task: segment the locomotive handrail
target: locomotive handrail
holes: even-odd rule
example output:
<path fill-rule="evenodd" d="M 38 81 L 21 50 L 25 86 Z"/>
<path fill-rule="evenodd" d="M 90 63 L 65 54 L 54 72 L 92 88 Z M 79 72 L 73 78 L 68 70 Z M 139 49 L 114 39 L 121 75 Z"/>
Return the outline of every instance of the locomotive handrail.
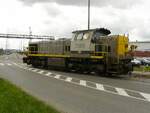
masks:
<path fill-rule="evenodd" d="M 109 52 L 105 52 L 101 51 L 103 52 L 93 52 L 96 53 L 107 53 Z"/>

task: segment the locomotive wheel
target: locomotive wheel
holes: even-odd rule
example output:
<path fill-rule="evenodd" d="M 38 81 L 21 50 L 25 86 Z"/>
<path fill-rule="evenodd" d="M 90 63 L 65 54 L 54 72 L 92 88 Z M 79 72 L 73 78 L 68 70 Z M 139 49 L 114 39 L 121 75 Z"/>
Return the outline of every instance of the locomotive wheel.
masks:
<path fill-rule="evenodd" d="M 39 66 L 35 63 L 32 63 L 32 67 L 37 68 Z"/>
<path fill-rule="evenodd" d="M 106 75 L 105 66 L 103 65 L 98 65 L 95 70 L 95 73 L 98 75 Z"/>
<path fill-rule="evenodd" d="M 48 67 L 48 59 L 44 59 L 42 62 L 42 67 L 47 69 Z"/>
<path fill-rule="evenodd" d="M 76 68 L 76 72 L 82 74 L 84 71 L 82 68 Z"/>

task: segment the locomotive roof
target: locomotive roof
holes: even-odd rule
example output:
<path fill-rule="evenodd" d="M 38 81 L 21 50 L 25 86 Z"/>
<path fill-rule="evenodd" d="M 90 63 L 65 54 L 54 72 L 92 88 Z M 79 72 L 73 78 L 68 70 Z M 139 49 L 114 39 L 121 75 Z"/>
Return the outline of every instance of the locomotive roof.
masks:
<path fill-rule="evenodd" d="M 56 40 L 51 40 L 41 41 L 29 42 L 29 44 L 33 44 L 46 43 L 52 42 L 63 41 L 68 41 L 72 39 L 69 38 L 59 38 Z"/>
<path fill-rule="evenodd" d="M 73 33 L 78 33 L 91 31 L 95 31 L 100 32 L 106 35 L 112 34 L 111 33 L 111 31 L 107 29 L 103 28 L 95 28 L 97 29 L 84 30 L 79 30 L 71 32 Z"/>

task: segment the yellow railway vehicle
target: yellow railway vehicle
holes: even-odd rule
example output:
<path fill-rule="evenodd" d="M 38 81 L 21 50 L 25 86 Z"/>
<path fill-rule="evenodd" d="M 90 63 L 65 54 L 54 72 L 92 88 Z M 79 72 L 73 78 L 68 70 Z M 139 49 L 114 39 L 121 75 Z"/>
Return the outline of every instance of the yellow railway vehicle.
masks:
<path fill-rule="evenodd" d="M 132 66 L 131 62 L 132 58 L 129 53 L 129 46 L 128 48 L 129 41 L 128 37 L 123 35 L 110 35 L 111 32 L 109 30 L 102 28 L 98 28 L 100 29 L 82 30 L 78 31 L 74 31 L 72 39 L 62 39 L 47 41 L 42 41 L 29 43 L 28 52 L 27 56 L 23 58 L 24 63 L 31 64 L 34 66 L 39 66 L 48 67 L 50 66 L 63 67 L 68 70 L 72 70 L 72 69 L 80 71 L 85 71 L 94 72 L 92 71 L 108 74 L 126 74 L 132 71 Z"/>

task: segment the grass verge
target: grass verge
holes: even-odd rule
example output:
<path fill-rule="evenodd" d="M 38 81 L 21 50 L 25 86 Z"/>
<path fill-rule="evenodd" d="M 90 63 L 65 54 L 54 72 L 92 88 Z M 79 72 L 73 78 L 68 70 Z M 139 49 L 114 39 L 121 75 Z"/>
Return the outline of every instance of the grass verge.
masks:
<path fill-rule="evenodd" d="M 150 72 L 150 66 L 141 66 L 137 67 L 134 67 L 134 71 L 146 72 Z"/>
<path fill-rule="evenodd" d="M 13 85 L 7 81 L 2 79 L 0 79 L 0 113 L 59 113 L 58 111 L 42 102 L 31 96 L 27 94 L 20 89 Z"/>

